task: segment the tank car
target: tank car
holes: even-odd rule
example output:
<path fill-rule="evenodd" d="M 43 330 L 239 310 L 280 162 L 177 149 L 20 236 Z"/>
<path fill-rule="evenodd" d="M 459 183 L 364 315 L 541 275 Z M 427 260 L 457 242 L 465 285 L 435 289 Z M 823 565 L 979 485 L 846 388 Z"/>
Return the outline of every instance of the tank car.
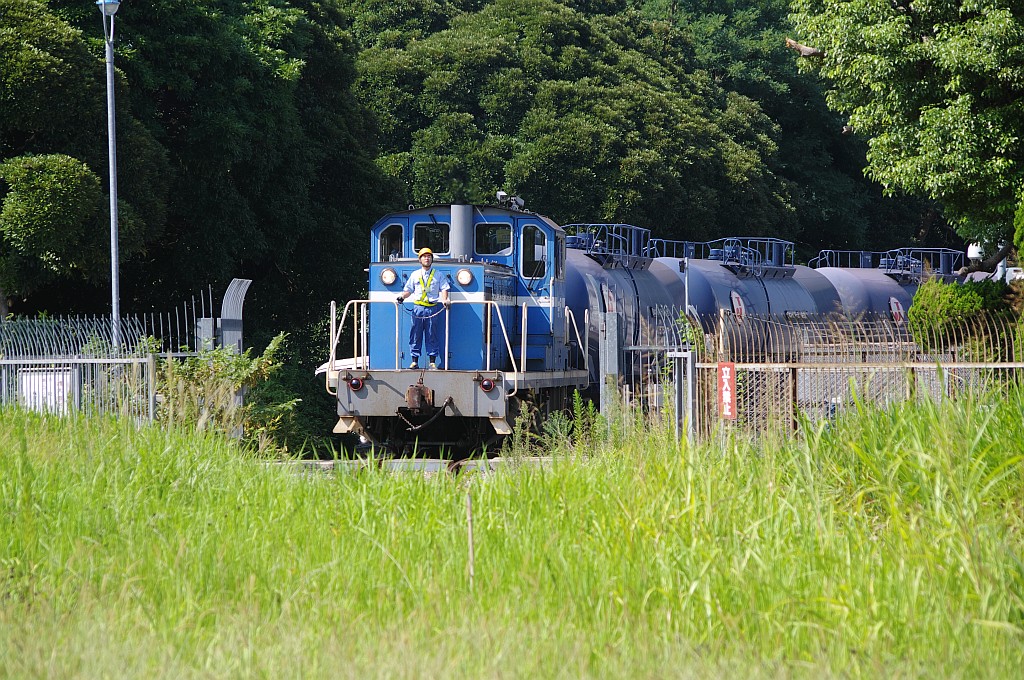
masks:
<path fill-rule="evenodd" d="M 321 368 L 329 392 L 337 397 L 337 433 L 357 433 L 379 451 L 396 455 L 435 455 L 460 457 L 481 449 L 495 452 L 523 413 L 538 421 L 551 412 L 567 408 L 576 389 L 597 401 L 603 380 L 601 356 L 656 336 L 658 330 L 676 328 L 681 314 L 706 328 L 722 315 L 792 318 L 836 314 L 851 318 L 872 314 L 905 315 L 923 272 L 952 277 L 960 253 L 943 250 L 900 250 L 884 253 L 824 251 L 808 266 L 796 265 L 793 243 L 774 238 L 729 238 L 707 243 L 653 239 L 648 229 L 626 224 L 576 224 L 563 227 L 544 216 L 522 209 L 522 202 L 499 193 L 499 205 L 438 205 L 390 213 L 372 225 L 367 297 L 331 307 L 330 358 Z M 407 369 L 410 313 L 395 297 L 420 265 L 414 253 L 425 246 L 435 252 L 434 270 L 449 282 L 451 306 L 443 315 L 438 370 Z M 624 362 L 617 367 L 619 381 L 631 384 L 639 381 L 644 367 Z"/>

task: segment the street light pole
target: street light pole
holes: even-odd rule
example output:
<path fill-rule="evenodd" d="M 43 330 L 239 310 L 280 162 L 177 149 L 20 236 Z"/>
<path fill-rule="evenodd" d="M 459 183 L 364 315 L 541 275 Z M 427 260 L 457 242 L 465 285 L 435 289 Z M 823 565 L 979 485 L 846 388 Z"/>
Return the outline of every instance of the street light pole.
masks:
<path fill-rule="evenodd" d="M 118 239 L 117 169 L 116 164 L 116 135 L 114 93 L 114 17 L 120 5 L 120 0 L 95 0 L 100 13 L 104 31 L 106 71 L 108 146 L 110 214 L 111 289 L 112 313 L 112 344 L 116 350 L 120 345 L 119 265 Z"/>

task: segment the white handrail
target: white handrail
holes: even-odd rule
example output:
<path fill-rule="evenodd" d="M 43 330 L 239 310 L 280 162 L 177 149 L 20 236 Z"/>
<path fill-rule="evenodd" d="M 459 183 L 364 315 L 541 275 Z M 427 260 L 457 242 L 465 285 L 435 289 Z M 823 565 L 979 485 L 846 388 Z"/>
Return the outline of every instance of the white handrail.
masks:
<path fill-rule="evenodd" d="M 368 328 L 367 313 L 368 305 L 384 303 L 395 305 L 396 311 L 395 336 L 395 369 L 400 368 L 399 355 L 400 354 L 398 312 L 399 303 L 393 301 L 358 299 L 348 301 L 343 309 L 341 320 L 337 322 L 337 306 L 335 301 L 331 301 L 330 344 L 330 360 L 326 378 L 327 392 L 335 396 L 338 392 L 330 390 L 330 373 L 334 368 L 337 358 L 337 346 L 350 310 L 353 309 L 352 317 L 355 324 L 353 336 L 353 357 L 358 363 L 364 355 L 368 363 Z M 491 307 L 495 310 L 502 336 L 512 368 L 514 388 L 507 396 L 514 396 L 518 389 L 518 374 L 525 361 L 526 340 L 524 335 L 522 350 L 522 364 L 517 365 L 508 332 L 501 314 L 499 305 L 494 301 L 484 300 L 482 304 L 489 317 Z M 450 317 L 446 314 L 445 323 L 445 350 L 444 365 L 447 370 L 450 344 Z M 490 371 L 490 338 L 485 338 L 486 370 Z M 450 300 L 451 304 L 481 304 L 475 301 Z M 523 309 L 525 326 L 526 305 Z M 362 355 L 359 345 L 362 340 Z M 368 370 L 368 364 L 362 367 Z"/>
<path fill-rule="evenodd" d="M 521 336 L 522 340 L 521 345 L 521 367 L 522 365 L 525 373 L 526 366 L 526 350 L 528 333 L 527 335 L 527 304 L 523 302 L 522 309 L 522 313 Z"/>
<path fill-rule="evenodd" d="M 336 314 L 336 301 L 332 300 L 330 304 L 330 327 L 329 346 L 328 350 L 329 360 L 328 369 L 325 373 L 325 386 L 327 393 L 333 396 L 337 396 L 337 391 L 332 392 L 330 386 L 330 375 L 335 361 L 337 336 L 335 328 Z"/>

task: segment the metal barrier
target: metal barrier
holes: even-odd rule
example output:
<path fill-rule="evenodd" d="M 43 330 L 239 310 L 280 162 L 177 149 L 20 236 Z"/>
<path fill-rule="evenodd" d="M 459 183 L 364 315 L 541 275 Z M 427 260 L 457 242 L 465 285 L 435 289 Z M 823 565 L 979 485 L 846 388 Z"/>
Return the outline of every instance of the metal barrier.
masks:
<path fill-rule="evenodd" d="M 234 278 L 226 289 L 219 317 L 215 316 L 212 290 L 200 294 L 171 313 L 124 316 L 114 324 L 109 316 L 71 316 L 0 320 L 0 405 L 14 405 L 33 410 L 62 414 L 77 412 L 88 414 L 108 413 L 142 422 L 152 422 L 156 416 L 157 398 L 157 360 L 197 356 L 203 350 L 221 346 L 242 352 L 242 304 L 251 280 Z M 241 393 L 236 395 L 236 404 L 241 405 Z"/>
<path fill-rule="evenodd" d="M 128 418 L 138 423 L 153 422 L 156 410 L 156 355 L 151 354 L 145 357 L 90 358 L 0 359 L 0 404 L 47 413 L 66 415 L 75 412 L 87 415 L 112 414 L 120 418 Z"/>
<path fill-rule="evenodd" d="M 794 431 L 801 422 L 817 423 L 834 418 L 856 401 L 883 405 L 913 400 L 956 398 L 971 390 L 996 389 L 1024 378 L 1024 325 L 1009 317 L 978 318 L 966 323 L 911 329 L 884 316 L 853 321 L 834 317 L 735 317 L 725 312 L 717 319 L 683 325 L 682 316 L 674 329 L 641 328 L 635 344 L 618 344 L 602 353 L 602 375 L 615 375 L 620 398 L 637 409 L 672 414 L 678 431 L 692 438 L 706 437 L 718 427 L 739 429 L 756 436 L 769 432 Z M 734 412 L 724 419 L 720 412 L 718 371 L 723 364 L 730 367 L 734 381 Z M 605 345 L 615 337 L 602 336 Z"/>

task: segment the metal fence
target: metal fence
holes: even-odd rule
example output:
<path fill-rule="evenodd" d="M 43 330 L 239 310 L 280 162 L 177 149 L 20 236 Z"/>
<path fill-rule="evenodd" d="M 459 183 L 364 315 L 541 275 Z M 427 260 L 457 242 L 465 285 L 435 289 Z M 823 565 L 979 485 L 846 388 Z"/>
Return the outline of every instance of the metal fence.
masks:
<path fill-rule="evenodd" d="M 852 320 L 835 317 L 737 317 L 724 311 L 718 318 L 689 322 L 676 315 L 672 327 L 640 326 L 628 344 L 619 339 L 615 359 L 601 362 L 607 391 L 616 387 L 625 402 L 649 411 L 674 411 L 680 433 L 697 438 L 706 437 L 718 427 L 739 429 L 754 435 L 797 430 L 801 421 L 813 423 L 834 418 L 857 401 L 882 405 L 911 400 L 954 398 L 971 391 L 1001 389 L 1024 378 L 1024 325 L 1006 316 L 973 319 L 968 322 L 913 329 L 886 316 Z M 617 369 L 614 384 L 605 368 L 614 364 Z"/>
<path fill-rule="evenodd" d="M 215 317 L 212 291 L 201 294 L 171 313 L 139 315 L 121 318 L 116 327 L 109 316 L 49 317 L 0 321 L 0 404 L 56 414 L 83 413 L 89 415 L 104 413 L 141 422 L 151 422 L 157 414 L 157 366 L 160 359 L 194 356 L 204 349 L 222 346 L 242 350 L 242 305 L 250 280 L 234 279 L 224 294 L 220 317 Z"/>
<path fill-rule="evenodd" d="M 109 414 L 139 422 L 150 422 L 154 419 L 156 406 L 156 356 L 151 354 L 146 357 L 18 359 L 0 359 L 0 403 L 19 406 L 26 409 L 63 415 L 78 412 L 88 415 Z"/>

